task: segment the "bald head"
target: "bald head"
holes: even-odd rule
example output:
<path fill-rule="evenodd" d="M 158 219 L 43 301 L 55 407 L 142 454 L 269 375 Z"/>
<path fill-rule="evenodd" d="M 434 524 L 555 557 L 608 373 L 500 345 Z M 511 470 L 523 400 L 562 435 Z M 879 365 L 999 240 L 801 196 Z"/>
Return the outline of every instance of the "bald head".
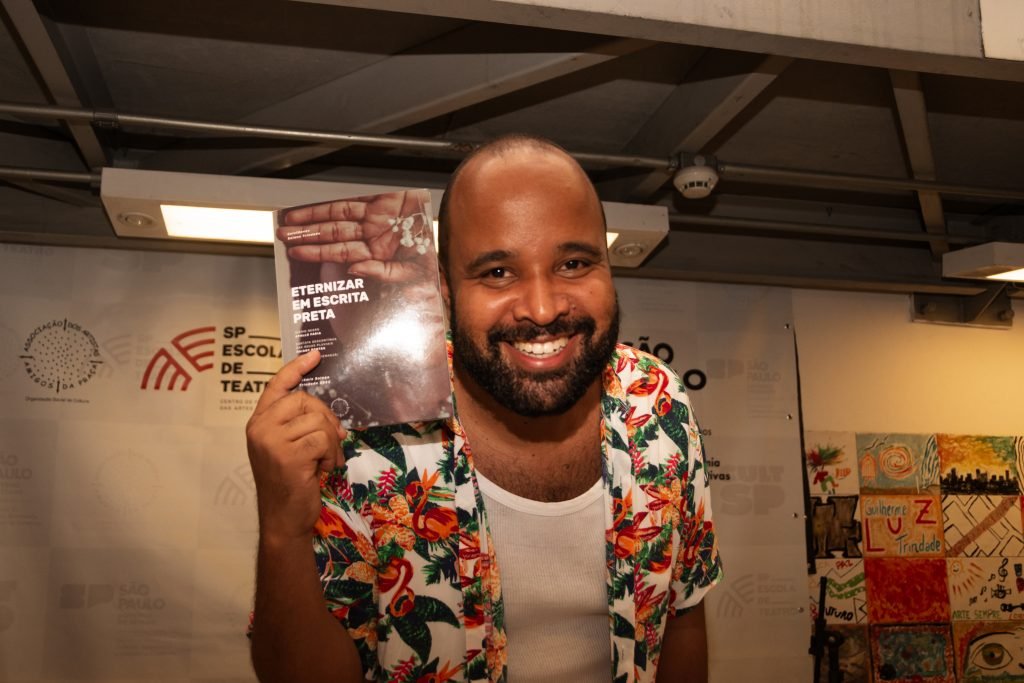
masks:
<path fill-rule="evenodd" d="M 442 270 L 447 274 L 449 265 L 449 250 L 453 231 L 466 228 L 487 229 L 485 217 L 467 215 L 467 209 L 472 205 L 480 206 L 480 194 L 503 195 L 506 202 L 515 202 L 516 192 L 529 193 L 531 182 L 555 183 L 562 189 L 565 200 L 577 204 L 574 208 L 584 214 L 591 214 L 604 226 L 603 208 L 592 184 L 580 165 L 559 145 L 542 137 L 519 134 L 510 134 L 496 139 L 477 148 L 461 162 L 451 176 L 440 204 L 438 234 L 438 254 Z"/>

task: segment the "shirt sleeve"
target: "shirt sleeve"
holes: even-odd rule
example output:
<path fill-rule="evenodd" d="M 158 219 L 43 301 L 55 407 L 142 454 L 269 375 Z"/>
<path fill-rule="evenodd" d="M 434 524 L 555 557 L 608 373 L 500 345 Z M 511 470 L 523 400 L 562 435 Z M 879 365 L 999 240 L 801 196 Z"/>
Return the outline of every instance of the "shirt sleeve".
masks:
<path fill-rule="evenodd" d="M 321 511 L 313 539 L 313 550 L 327 610 L 342 623 L 357 647 L 366 680 L 376 680 L 378 674 L 377 639 L 377 558 L 369 525 L 359 512 L 359 506 L 346 479 L 344 467 L 323 478 L 321 493 Z"/>
<path fill-rule="evenodd" d="M 377 655 L 377 611 L 375 597 L 377 589 L 376 555 L 369 526 L 358 512 L 351 490 L 345 477 L 346 468 L 342 467 L 329 475 L 325 474 L 321 482 L 321 510 L 312 541 L 312 549 L 324 595 L 326 609 L 343 624 L 357 647 L 366 680 L 377 680 L 379 666 Z M 256 614 L 251 611 L 246 635 L 251 638 Z"/>
<path fill-rule="evenodd" d="M 686 415 L 679 416 L 687 435 L 687 456 L 679 461 L 679 471 L 681 484 L 680 511 L 680 549 L 674 561 L 670 598 L 670 616 L 675 616 L 700 603 L 707 591 L 722 578 L 722 568 L 712 514 L 708 473 L 705 466 L 701 433 L 687 396 L 683 395 L 674 399 L 684 406 Z"/>

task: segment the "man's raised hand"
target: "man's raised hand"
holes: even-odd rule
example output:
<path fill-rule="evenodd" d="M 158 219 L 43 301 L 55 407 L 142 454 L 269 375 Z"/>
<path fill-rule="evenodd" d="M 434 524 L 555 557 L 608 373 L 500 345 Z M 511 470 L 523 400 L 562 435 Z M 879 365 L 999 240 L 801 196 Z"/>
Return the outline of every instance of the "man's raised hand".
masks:
<path fill-rule="evenodd" d="M 311 351 L 287 363 L 267 384 L 246 426 L 247 447 L 256 487 L 261 533 L 265 538 L 292 539 L 312 535 L 320 510 L 320 474 L 344 463 L 340 442 L 346 435 L 337 418 L 323 402 L 302 391 L 292 392 L 303 376 L 320 362 L 319 351 Z"/>

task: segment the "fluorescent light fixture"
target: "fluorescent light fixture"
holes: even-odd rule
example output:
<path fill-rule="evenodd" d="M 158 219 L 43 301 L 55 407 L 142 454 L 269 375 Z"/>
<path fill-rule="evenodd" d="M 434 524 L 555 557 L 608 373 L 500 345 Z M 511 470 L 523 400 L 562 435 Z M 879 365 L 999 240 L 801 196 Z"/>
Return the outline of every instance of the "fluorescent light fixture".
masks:
<path fill-rule="evenodd" d="M 354 183 L 212 175 L 114 168 L 103 168 L 101 179 L 101 198 L 111 223 L 118 237 L 241 242 L 272 242 L 272 212 L 277 209 L 338 199 L 408 189 L 404 187 Z M 442 194 L 441 190 L 430 190 L 435 211 Z M 246 232 L 238 223 L 255 220 L 254 232 Z"/>
<path fill-rule="evenodd" d="M 160 208 L 168 236 L 178 238 L 235 241 L 265 243 L 273 243 L 273 212 L 265 210 L 235 209 L 162 204 Z"/>
<path fill-rule="evenodd" d="M 1024 281 L 1024 268 L 1013 270 L 989 276 L 989 279 L 995 280 L 1012 281 Z"/>
<path fill-rule="evenodd" d="M 666 206 L 603 202 L 607 226 L 607 234 L 610 265 L 620 267 L 638 268 L 665 238 L 669 231 L 668 211 Z"/>
<path fill-rule="evenodd" d="M 1007 281 L 1024 281 L 1024 243 L 992 242 L 949 252 L 943 255 L 943 276 L 953 278 L 981 279 Z"/>
<path fill-rule="evenodd" d="M 101 200 L 118 237 L 238 242 L 272 242 L 272 212 L 278 209 L 339 199 L 409 189 L 408 187 L 319 181 L 198 174 L 114 168 L 103 168 L 101 179 Z M 603 202 L 607 226 L 607 241 L 611 266 L 639 267 L 670 231 L 666 206 Z M 442 190 L 430 190 L 434 211 L 439 209 Z"/>

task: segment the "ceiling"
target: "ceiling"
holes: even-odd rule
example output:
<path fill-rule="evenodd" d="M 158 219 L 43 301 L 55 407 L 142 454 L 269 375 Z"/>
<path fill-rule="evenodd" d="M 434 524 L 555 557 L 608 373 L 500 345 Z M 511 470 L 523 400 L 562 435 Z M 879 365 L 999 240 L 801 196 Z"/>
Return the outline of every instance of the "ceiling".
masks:
<path fill-rule="evenodd" d="M 82 122 L 39 109 L 0 115 L 0 241 L 269 254 L 263 247 L 169 245 L 116 238 L 90 179 L 101 166 L 441 187 L 463 150 L 397 149 L 388 136 L 471 144 L 513 130 L 545 135 L 573 152 L 607 156 L 584 163 L 605 200 L 668 205 L 673 226 L 667 241 L 633 276 L 830 288 L 971 295 L 982 289 L 976 284 L 941 279 L 941 253 L 986 240 L 1024 241 L 1024 62 L 1002 72 L 1015 80 L 920 72 L 790 56 L 746 53 L 709 44 L 700 46 L 283 0 L 184 0 L 142 3 L 131 0 L 2 0 L 4 24 L 0 33 L 0 105 L 60 105 L 94 118 Z M 698 152 L 719 165 L 721 180 L 709 198 L 685 201 L 672 187 L 669 164 L 680 153 L 685 162 Z M 240 125 L 307 131 L 357 132 L 372 136 L 372 144 L 314 143 L 238 133 Z M 186 127 L 196 121 L 236 124 L 234 129 L 211 134 Z M 63 183 L 40 171 L 71 173 Z M 130 115 L 160 117 L 142 125 Z"/>

